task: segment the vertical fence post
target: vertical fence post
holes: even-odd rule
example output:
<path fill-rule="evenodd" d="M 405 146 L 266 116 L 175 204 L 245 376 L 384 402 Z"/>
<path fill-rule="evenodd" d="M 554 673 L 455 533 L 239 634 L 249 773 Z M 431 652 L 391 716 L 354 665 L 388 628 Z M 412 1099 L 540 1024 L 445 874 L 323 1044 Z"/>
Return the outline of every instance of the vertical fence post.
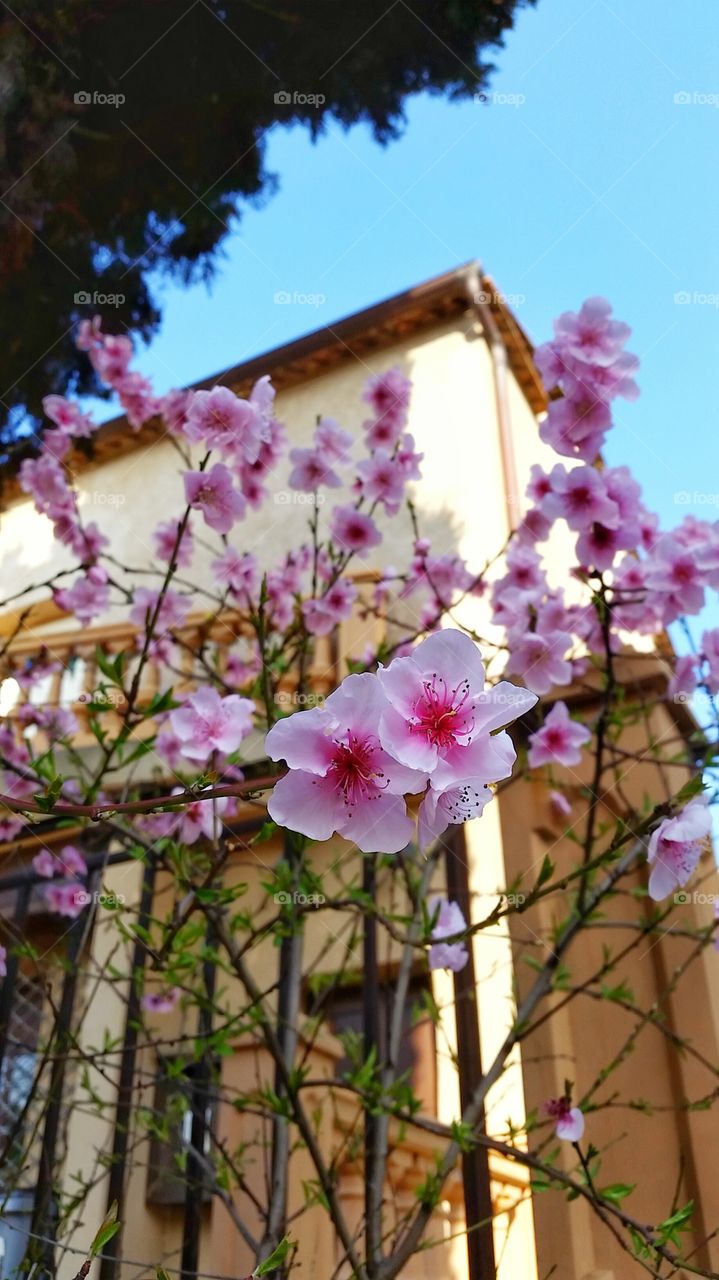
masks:
<path fill-rule="evenodd" d="M 365 1061 L 374 1053 L 377 1078 L 381 1078 L 383 1065 L 380 1061 L 379 986 L 377 924 L 374 908 L 376 896 L 376 854 L 364 854 L 363 859 L 362 889 L 369 903 L 364 915 L 363 978 L 363 1045 Z M 365 1166 L 364 1170 L 366 1261 L 367 1274 L 370 1278 L 375 1275 L 381 1247 L 381 1212 L 383 1188 L 376 1185 L 377 1172 L 375 1165 L 378 1135 L 377 1119 L 369 1107 L 365 1107 L 364 1123 L 365 1131 Z"/>
<path fill-rule="evenodd" d="M 204 1045 L 196 1073 L 192 1075 L 190 1096 L 192 1119 L 190 1145 L 185 1173 L 186 1183 L 181 1261 L 181 1280 L 195 1280 L 199 1265 L 199 1247 L 203 1200 L 204 1172 L 202 1161 L 197 1159 L 195 1153 L 204 1156 L 208 1108 L 213 1069 L 213 1058 L 209 1045 L 213 1024 L 213 1002 L 215 990 L 216 966 L 209 957 L 203 963 L 203 978 L 205 993 L 198 1015 L 198 1039 Z M 214 939 L 214 930 L 209 926 L 205 942 L 209 948 Z"/>
<path fill-rule="evenodd" d="M 57 1145 L 62 1117 L 66 1107 L 63 1093 L 67 1053 L 72 1044 L 72 1020 L 78 976 L 80 955 L 85 939 L 86 927 L 90 912 L 86 909 L 73 922 L 68 932 L 66 967 L 57 1019 L 52 1065 L 34 1201 L 29 1243 L 25 1261 L 30 1263 L 34 1280 L 44 1280 L 55 1276 L 54 1250 L 55 1216 L 57 1207 L 54 1202 L 56 1189 L 57 1158 Z"/>
<path fill-rule="evenodd" d="M 493 1239 L 490 1175 L 487 1149 L 477 1144 L 463 1154 L 462 1166 L 467 1232 L 468 1280 L 494 1280 L 496 1273 Z M 468 964 L 454 976 L 457 1047 L 461 1108 L 466 1107 L 482 1074 L 477 990 L 472 941 L 468 939 Z M 467 861 L 467 848 L 463 826 L 456 826 L 446 852 L 446 878 L 448 898 L 458 904 L 468 925 L 471 921 L 471 901 Z M 478 1126 L 485 1128 L 484 1108 Z"/>
<path fill-rule="evenodd" d="M 117 1101 L 115 1114 L 112 1152 L 108 1183 L 107 1208 L 115 1201 L 118 1206 L 118 1218 L 122 1223 L 125 1177 L 125 1168 L 131 1119 L 136 1055 L 139 1025 L 140 1003 L 139 987 L 134 974 L 144 963 L 145 947 L 138 934 L 131 958 L 131 974 L 121 1060 L 117 1089 Z M 138 913 L 138 924 L 141 930 L 146 929 L 149 921 L 154 892 L 156 861 L 151 857 L 145 864 L 142 890 Z M 116 1280 L 122 1235 L 120 1230 L 104 1247 L 99 1274 L 100 1280 Z"/>

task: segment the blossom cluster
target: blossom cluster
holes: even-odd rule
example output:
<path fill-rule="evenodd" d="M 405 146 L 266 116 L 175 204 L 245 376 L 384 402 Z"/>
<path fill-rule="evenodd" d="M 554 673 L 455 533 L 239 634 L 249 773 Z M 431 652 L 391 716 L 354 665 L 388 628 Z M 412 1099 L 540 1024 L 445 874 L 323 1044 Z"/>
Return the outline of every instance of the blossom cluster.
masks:
<path fill-rule="evenodd" d="M 408 812 L 406 797 L 422 795 L 418 818 L 418 841 L 424 850 L 451 825 L 479 816 L 492 795 L 489 785 L 509 776 L 517 754 L 505 727 L 535 705 L 535 695 L 506 681 L 486 688 L 484 667 L 478 648 L 464 633 L 449 629 L 430 636 L 407 656 L 400 656 L 374 674 L 349 675 L 321 707 L 299 712 L 275 724 L 266 737 L 266 751 L 272 760 L 285 760 L 290 770 L 275 786 L 267 808 L 275 822 L 319 841 L 338 833 L 366 852 L 397 853 L 412 840 L 415 826 Z"/>
<path fill-rule="evenodd" d="M 631 400 L 639 393 L 633 377 L 638 368 L 638 359 L 623 350 L 631 332 L 627 325 L 612 318 L 610 304 L 600 296 L 586 300 L 578 313 L 564 312 L 555 323 L 555 338 L 535 351 L 535 361 L 548 389 L 559 389 L 561 396 L 551 401 L 546 418 L 540 429 L 541 437 L 560 454 L 592 462 L 600 451 L 607 431 L 612 424 L 611 401 L 619 395 Z"/>
<path fill-rule="evenodd" d="M 72 449 L 97 430 L 91 416 L 69 397 L 48 396 L 43 405 L 49 421 L 37 456 L 23 460 L 19 481 L 77 562 L 76 570 L 63 570 L 53 588 L 55 602 L 83 626 L 119 607 L 138 630 L 138 642 L 162 669 L 176 705 L 157 711 L 155 749 L 163 763 L 182 777 L 208 765 L 226 779 L 241 778 L 237 756 L 259 719 L 256 707 L 258 678 L 267 659 L 254 631 L 221 652 L 216 675 L 199 688 L 171 686 L 184 657 L 177 638 L 200 598 L 210 612 L 232 607 L 261 622 L 278 653 L 284 636 L 325 636 L 357 609 L 388 612 L 410 600 L 418 634 L 435 633 L 416 649 L 411 636 L 388 666 L 347 679 L 322 707 L 281 721 L 268 736 L 268 751 L 291 766 L 271 801 L 277 820 L 307 833 L 340 831 L 365 849 L 403 846 L 414 829 L 405 796 L 420 795 L 418 840 L 426 848 L 448 825 L 482 813 L 491 783 L 509 775 L 515 756 L 507 735 L 496 732 L 542 696 L 579 681 L 595 657 L 618 651 L 630 633 L 655 633 L 703 608 L 707 590 L 719 588 L 719 524 L 687 516 L 673 531 L 663 531 L 627 467 L 606 467 L 597 456 L 612 422 L 612 401 L 636 396 L 637 358 L 625 351 L 630 332 L 601 297 L 556 321 L 554 339 L 535 353 L 551 395 L 541 437 L 564 459 L 549 467 L 532 466 L 523 515 L 504 556 L 489 572 L 476 573 L 458 553 L 439 552 L 417 531 L 408 565 L 384 568 L 368 603 L 350 575 L 355 557 L 368 560 L 382 541 L 384 518 L 397 515 L 423 460 L 408 429 L 412 386 L 398 367 L 371 376 L 363 393 L 368 410 L 357 460 L 353 435 L 332 417 L 320 416 L 309 445 L 290 449 L 286 492 L 309 494 L 311 537 L 274 564 L 263 565 L 237 535 L 249 511 L 268 501 L 288 444 L 268 377 L 260 378 L 244 399 L 225 386 L 155 395 L 148 380 L 131 369 L 133 346 L 126 336 L 104 334 L 98 320 L 83 323 L 77 339 L 102 383 L 114 391 L 134 431 L 157 416 L 182 458 L 177 514 L 158 523 L 152 534 L 158 584 L 118 581 L 106 536 L 94 522 L 84 523 L 71 473 Z M 4 794 L 28 799 L 38 789 L 30 733 L 40 730 L 43 744 L 69 740 L 78 726 L 72 711 L 28 697 L 1 728 Z M 447 610 L 467 595 L 488 592 L 493 620 L 502 635 L 492 653 L 506 676 L 520 678 L 530 694 L 505 681 L 488 688 L 477 646 L 457 632 L 438 629 Z M 529 739 L 528 767 L 578 766 L 592 728 L 572 719 L 564 702 L 555 701 L 545 720 Z M 719 692 L 718 628 L 706 631 L 694 653 L 677 658 L 667 692 L 675 700 Z M 226 802 L 196 800 L 184 812 L 145 818 L 146 830 L 191 842 L 208 837 L 234 810 Z M 541 551 L 560 521 L 574 538 L 575 562 L 569 581 L 553 582 Z M 194 592 L 177 573 L 192 568 L 197 543 L 215 539 L 209 578 Z M 30 695 L 55 668 L 46 655 L 14 675 Z M 0 835 L 11 836 L 22 823 L 12 816 L 0 823 Z M 79 799 L 77 780 L 64 780 L 60 796 Z M 555 790 L 554 810 L 567 817 L 569 802 Z M 324 515 L 325 491 L 344 494 Z M 359 664 L 376 669 L 378 655 L 368 649 Z M 669 882 L 654 869 L 652 891 Z M 672 849 L 671 833 L 650 849 Z M 681 856 L 681 876 L 694 855 Z"/>

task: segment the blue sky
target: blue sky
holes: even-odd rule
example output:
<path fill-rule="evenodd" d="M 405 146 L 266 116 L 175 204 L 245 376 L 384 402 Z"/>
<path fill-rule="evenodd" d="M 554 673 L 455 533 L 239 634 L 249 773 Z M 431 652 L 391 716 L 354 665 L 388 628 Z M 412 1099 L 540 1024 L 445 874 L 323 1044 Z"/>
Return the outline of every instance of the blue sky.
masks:
<path fill-rule="evenodd" d="M 634 331 L 631 347 L 641 358 L 642 399 L 630 406 L 618 401 L 617 426 L 606 450 L 610 463 L 629 462 L 643 485 L 646 500 L 669 526 L 688 512 L 719 517 L 719 448 L 714 371 L 719 351 L 719 147 L 719 7 L 714 0 L 695 0 L 690 7 L 639 0 L 611 5 L 602 0 L 540 0 L 535 10 L 522 11 L 496 62 L 487 102 L 452 103 L 425 95 L 410 102 L 403 137 L 382 150 L 363 125 L 346 132 L 333 126 L 314 145 L 300 129 L 274 131 L 268 139 L 268 167 L 278 175 L 279 190 L 260 210 L 247 209 L 230 239 L 214 285 L 184 289 L 157 283 L 164 310 L 162 331 L 140 358 L 161 389 L 194 380 L 302 334 L 476 256 L 505 293 L 517 296 L 516 313 L 535 341 L 549 337 L 552 317 L 597 292 L 606 294 Z M 274 302 L 277 291 L 324 297 L 322 304 Z"/>

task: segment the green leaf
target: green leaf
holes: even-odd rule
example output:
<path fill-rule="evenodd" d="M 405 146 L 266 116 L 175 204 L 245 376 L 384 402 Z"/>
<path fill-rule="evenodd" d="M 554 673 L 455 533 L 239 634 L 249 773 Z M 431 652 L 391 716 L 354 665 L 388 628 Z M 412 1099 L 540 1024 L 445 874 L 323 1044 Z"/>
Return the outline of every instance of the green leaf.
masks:
<path fill-rule="evenodd" d="M 540 888 L 544 884 L 550 879 L 555 869 L 554 864 L 549 857 L 549 855 L 545 855 L 536 884 L 536 888 Z"/>
<path fill-rule="evenodd" d="M 118 1205 L 117 1201 L 113 1201 L 90 1247 L 90 1257 L 94 1258 L 112 1238 L 116 1235 L 120 1228 L 120 1223 L 117 1218 L 118 1212 Z"/>
<path fill-rule="evenodd" d="M 258 1279 L 281 1266 L 285 1259 L 291 1248 L 291 1243 L 289 1237 L 285 1237 L 276 1247 L 272 1252 L 255 1270 L 252 1275 Z"/>
<path fill-rule="evenodd" d="M 114 685 L 122 685 L 123 672 L 127 657 L 127 653 L 122 651 L 116 655 L 114 659 L 99 646 L 96 648 L 95 657 L 97 666 L 102 673 Z"/>
<path fill-rule="evenodd" d="M 663 1245 L 671 1241 L 675 1246 L 681 1247 L 680 1233 L 689 1230 L 688 1222 L 694 1210 L 694 1201 L 689 1201 L 683 1208 L 678 1210 L 672 1215 L 657 1226 L 657 1235 Z"/>
<path fill-rule="evenodd" d="M 615 1183 L 599 1190 L 602 1198 L 616 1204 L 620 1205 L 623 1200 L 632 1193 L 636 1186 L 636 1184 Z"/>
<path fill-rule="evenodd" d="M 274 821 L 268 820 L 262 824 L 260 829 L 250 842 L 253 845 L 264 842 L 270 839 L 276 834 L 279 829 Z"/>

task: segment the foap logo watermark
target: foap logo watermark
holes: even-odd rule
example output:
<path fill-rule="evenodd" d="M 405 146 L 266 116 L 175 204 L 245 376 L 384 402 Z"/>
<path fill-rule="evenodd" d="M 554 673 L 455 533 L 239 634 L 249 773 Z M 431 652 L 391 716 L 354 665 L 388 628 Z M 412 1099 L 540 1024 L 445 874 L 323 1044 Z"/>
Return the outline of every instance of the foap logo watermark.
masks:
<path fill-rule="evenodd" d="M 719 307 L 719 292 L 706 292 L 698 290 L 682 290 L 674 293 L 673 298 L 675 305 L 697 305 Z"/>
<path fill-rule="evenodd" d="M 126 101 L 126 96 L 121 93 L 107 93 L 99 91 L 93 91 L 81 90 L 74 93 L 74 104 L 82 106 L 101 105 L 111 106 L 117 108 L 123 105 Z"/>
<path fill-rule="evenodd" d="M 485 104 L 495 106 L 507 106 L 517 108 L 523 106 L 526 102 L 526 94 L 519 92 L 509 92 L 489 91 L 481 90 L 474 93 L 474 101 L 481 104 Z"/>
<path fill-rule="evenodd" d="M 697 506 L 714 507 L 719 506 L 719 492 L 704 492 L 703 491 L 677 491 L 674 495 L 673 501 L 676 505 L 687 506 Z"/>
<path fill-rule="evenodd" d="M 480 290 L 474 296 L 474 302 L 478 305 L 503 305 L 511 307 L 517 307 L 523 305 L 526 301 L 526 295 L 519 293 L 504 293 L 497 291 Z"/>
<path fill-rule="evenodd" d="M 276 904 L 282 906 L 296 905 L 317 907 L 323 905 L 326 901 L 325 895 L 319 894 L 307 894 L 299 892 L 280 891 L 274 895 L 273 899 Z"/>
<path fill-rule="evenodd" d="M 716 905 L 719 901 L 719 895 L 697 891 L 678 890 L 673 896 L 673 900 L 676 905 Z"/>
<path fill-rule="evenodd" d="M 527 899 L 527 895 L 520 893 L 504 893 L 500 895 L 503 902 L 510 908 L 519 907 L 523 906 Z"/>
<path fill-rule="evenodd" d="M 302 693 L 279 689 L 275 700 L 278 706 L 289 709 L 298 708 L 311 708 L 325 705 L 325 694 L 311 692 Z"/>
<path fill-rule="evenodd" d="M 274 293 L 273 300 L 276 305 L 298 305 L 319 307 L 325 304 L 327 300 L 325 295 L 320 293 L 279 290 Z"/>
<path fill-rule="evenodd" d="M 75 894 L 75 902 L 82 907 L 92 905 L 104 907 L 108 909 L 116 909 L 126 904 L 126 898 L 124 894 L 102 891 L 89 891 L 85 889 L 79 889 Z"/>
<path fill-rule="evenodd" d="M 309 492 L 297 490 L 279 490 L 274 495 L 274 502 L 279 505 L 322 506 L 325 501 L 325 495 L 318 492 Z"/>
<path fill-rule="evenodd" d="M 719 106 L 719 92 L 707 92 L 696 90 L 689 91 L 685 90 L 673 93 L 673 104 L 682 106 L 691 105 L 708 106 L 715 107 Z"/>
<path fill-rule="evenodd" d="M 284 106 L 303 106 L 320 107 L 324 105 L 326 101 L 326 95 L 319 93 L 309 93 L 295 90 L 291 91 L 287 90 L 282 90 L 274 92 L 274 101 L 275 105 Z"/>
<path fill-rule="evenodd" d="M 116 709 L 125 705 L 126 700 L 124 693 L 119 689 L 109 688 L 80 693 L 77 700 L 81 704 L 91 704 L 105 707 L 108 709 Z"/>
<path fill-rule="evenodd" d="M 74 297 L 74 304 L 80 306 L 107 307 L 121 307 L 126 302 L 126 295 L 119 293 L 104 293 L 96 290 L 91 292 L 86 290 L 80 290 L 75 292 Z"/>
<path fill-rule="evenodd" d="M 113 507 L 119 507 L 124 505 L 126 501 L 126 496 L 123 492 L 103 491 L 91 491 L 88 495 L 88 500 L 92 505 Z"/>

